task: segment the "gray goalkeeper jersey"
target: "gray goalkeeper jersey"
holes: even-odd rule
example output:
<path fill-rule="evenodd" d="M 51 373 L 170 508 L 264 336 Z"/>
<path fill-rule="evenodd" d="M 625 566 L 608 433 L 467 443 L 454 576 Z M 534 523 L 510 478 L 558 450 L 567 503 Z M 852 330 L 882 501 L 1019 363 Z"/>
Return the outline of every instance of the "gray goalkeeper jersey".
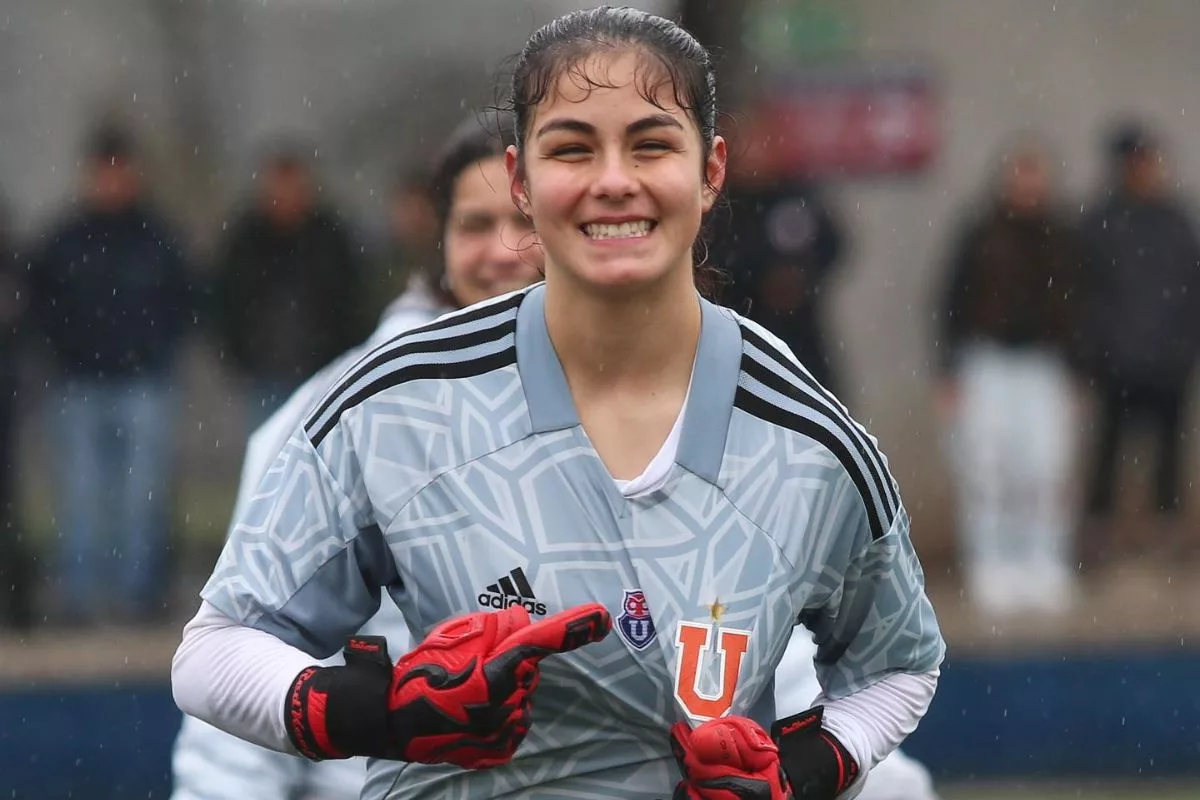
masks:
<path fill-rule="evenodd" d="M 521 603 L 537 618 L 592 600 L 607 605 L 615 625 L 606 641 L 544 661 L 529 735 L 510 765 L 484 770 L 372 761 L 363 798 L 646 800 L 668 798 L 678 778 L 666 735 L 671 724 L 739 713 L 768 725 L 774 720 L 772 677 L 796 624 L 810 627 L 819 646 L 816 662 L 822 686 L 832 699 L 853 693 L 892 671 L 928 672 L 940 663 L 944 649 L 894 481 L 875 442 L 778 342 L 747 321 L 704 300 L 700 342 L 675 465 L 664 487 L 643 496 L 623 497 L 583 431 L 546 329 L 541 285 L 443 318 L 379 346 L 346 373 L 289 441 L 238 520 L 203 596 L 225 614 L 322 658 L 336 651 L 378 608 L 382 589 L 397 603 L 417 640 L 446 617 Z"/>

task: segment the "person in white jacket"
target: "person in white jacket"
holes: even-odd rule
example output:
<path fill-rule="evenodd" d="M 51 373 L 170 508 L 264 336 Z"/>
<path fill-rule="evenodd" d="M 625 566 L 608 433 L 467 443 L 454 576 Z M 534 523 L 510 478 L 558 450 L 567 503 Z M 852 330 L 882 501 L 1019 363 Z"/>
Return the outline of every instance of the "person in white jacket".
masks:
<path fill-rule="evenodd" d="M 515 209 L 508 194 L 503 161 L 504 147 L 512 141 L 506 127 L 472 119 L 463 124 L 449 140 L 438 162 L 433 181 L 442 233 L 443 263 L 426 270 L 385 311 L 376 330 L 366 342 L 342 355 L 305 382 L 248 440 L 233 518 L 256 493 L 260 480 L 303 417 L 348 367 L 376 346 L 408 330 L 430 322 L 448 312 L 522 288 L 540 279 L 541 252 L 533 242 L 531 223 Z M 336 760 L 318 763 L 260 747 L 185 715 L 173 753 L 174 800 L 348 800 L 359 797 L 365 774 L 365 759 Z M 386 636 L 392 653 L 403 654 L 412 644 L 404 619 L 394 605 L 385 602 L 363 630 L 364 634 Z M 328 661 L 338 664 L 340 655 Z"/>

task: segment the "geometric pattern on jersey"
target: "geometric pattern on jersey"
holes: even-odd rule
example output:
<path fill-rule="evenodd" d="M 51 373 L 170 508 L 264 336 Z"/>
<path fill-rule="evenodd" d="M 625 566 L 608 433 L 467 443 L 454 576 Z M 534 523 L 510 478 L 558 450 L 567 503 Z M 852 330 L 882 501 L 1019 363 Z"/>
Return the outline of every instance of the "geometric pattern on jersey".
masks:
<path fill-rule="evenodd" d="M 621 635 L 543 662 L 528 736 L 511 764 L 483 771 L 372 761 L 364 798 L 577 798 L 587 800 L 668 798 L 679 776 L 667 742 L 670 725 L 686 716 L 675 701 L 676 633 L 681 622 L 714 625 L 712 608 L 720 608 L 719 625 L 751 634 L 733 696 L 733 713 L 773 722 L 772 677 L 798 619 L 815 632 L 819 678 L 830 697 L 844 696 L 895 670 L 927 671 L 940 663 L 943 646 L 908 534 L 908 522 L 881 454 L 840 406 L 814 398 L 787 351 L 731 312 L 702 301 L 703 325 L 675 463 L 661 489 L 628 499 L 621 494 L 580 425 L 546 330 L 541 288 L 448 318 L 365 357 L 309 419 L 306 435 L 295 435 L 236 526 L 203 595 L 223 612 L 316 654 L 334 651 L 377 606 L 380 586 L 386 587 L 417 640 L 446 617 L 478 610 L 480 590 L 525 591 L 512 574 L 518 568 L 549 614 L 586 601 L 602 601 L 617 618 L 628 592 L 641 590 L 657 636 L 641 650 Z M 697 690 L 714 696 L 720 683 L 720 657 L 710 651 L 701 662 Z M 448 379 L 424 378 L 433 362 Z"/>
<path fill-rule="evenodd" d="M 451 315 L 403 334 L 377 348 L 359 360 L 327 395 L 310 416 L 305 430 L 317 447 L 338 422 L 342 414 L 370 397 L 383 393 L 391 386 L 424 379 L 444 379 L 463 378 L 487 372 L 512 361 L 516 311 L 522 297 L 521 293 L 512 293 L 461 313 Z"/>
<path fill-rule="evenodd" d="M 791 355 L 785 346 L 756 324 L 747 320 L 741 325 L 745 346 L 734 406 L 755 416 L 806 436 L 822 445 L 837 457 L 850 476 L 864 504 L 873 538 L 880 538 L 888 531 L 900 508 L 898 488 L 888 472 L 886 460 L 878 450 L 877 441 L 852 419 L 844 406 L 817 382 Z"/>

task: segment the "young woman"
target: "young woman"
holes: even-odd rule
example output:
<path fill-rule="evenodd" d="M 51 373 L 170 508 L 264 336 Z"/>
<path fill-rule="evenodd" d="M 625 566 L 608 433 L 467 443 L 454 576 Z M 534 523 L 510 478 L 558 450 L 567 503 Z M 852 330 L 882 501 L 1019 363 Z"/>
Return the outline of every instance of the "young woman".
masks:
<path fill-rule="evenodd" d="M 697 295 L 692 252 L 703 216 L 717 200 L 725 171 L 725 143 L 715 135 L 714 80 L 707 52 L 675 23 L 640 12 L 606 7 L 564 16 L 534 33 L 516 64 L 512 97 L 519 143 L 507 152 L 509 187 L 516 206 L 532 220 L 545 256 L 545 284 L 446 317 L 372 351 L 345 374 L 295 431 L 240 518 L 176 655 L 172 682 L 181 708 L 243 738 L 317 759 L 370 755 L 364 798 L 830 798 L 857 791 L 858 779 L 913 730 L 932 698 L 944 649 L 894 482 L 873 440 L 777 341 L 755 326 Z M 789 718 L 774 703 L 777 666 L 798 622 L 813 632 L 822 704 Z M 381 588 L 397 603 L 419 645 L 392 665 L 379 639 L 352 638 L 342 667 L 319 667 L 379 607 Z"/>
<path fill-rule="evenodd" d="M 250 437 L 233 515 L 235 521 L 253 500 L 260 481 L 308 411 L 350 366 L 366 352 L 402 333 L 464 306 L 528 286 L 540 278 L 541 251 L 533 242 L 529 220 L 515 210 L 508 193 L 504 161 L 505 147 L 512 142 L 510 119 L 503 117 L 483 124 L 477 118 L 466 121 L 451 136 L 437 162 L 432 182 L 443 246 L 442 264 L 428 266 L 387 309 L 372 337 L 358 349 L 351 350 L 312 377 Z M 173 753 L 174 800 L 358 800 L 366 774 L 364 758 L 317 763 L 254 745 L 192 717 L 185 717 Z M 362 633 L 385 636 L 392 651 L 400 654 L 411 648 L 411 639 L 397 608 L 389 602 L 367 624 Z"/>

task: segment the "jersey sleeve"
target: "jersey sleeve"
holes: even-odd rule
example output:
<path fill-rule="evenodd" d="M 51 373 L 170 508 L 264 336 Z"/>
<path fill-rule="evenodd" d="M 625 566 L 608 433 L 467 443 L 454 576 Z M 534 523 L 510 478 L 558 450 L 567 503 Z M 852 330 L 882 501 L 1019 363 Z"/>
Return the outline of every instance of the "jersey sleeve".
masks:
<path fill-rule="evenodd" d="M 302 424 L 309 409 L 317 403 L 333 382 L 352 361 L 356 353 L 352 351 L 324 368 L 303 384 L 261 425 L 253 431 L 247 443 L 231 525 L 236 523 L 244 514 L 247 504 L 254 495 L 262 479 L 290 438 L 291 434 Z"/>
<path fill-rule="evenodd" d="M 337 651 L 379 608 L 382 586 L 399 586 L 395 566 L 376 521 L 363 481 L 359 459 L 343 430 L 337 429 L 323 440 L 319 452 L 302 428 L 296 429 L 239 513 L 213 573 L 200 595 L 225 615 L 243 625 L 263 630 L 317 658 L 325 658 Z"/>
<path fill-rule="evenodd" d="M 901 505 L 883 535 L 875 536 L 859 496 L 846 492 L 838 517 L 839 535 L 822 539 L 822 552 L 814 553 L 814 563 L 821 564 L 816 589 L 809 596 L 799 620 L 813 632 L 817 650 L 814 661 L 824 696 L 832 699 L 847 696 L 894 672 L 924 673 L 937 669 L 946 651 L 933 608 L 925 592 L 923 571 L 911 542 L 909 517 Z"/>

